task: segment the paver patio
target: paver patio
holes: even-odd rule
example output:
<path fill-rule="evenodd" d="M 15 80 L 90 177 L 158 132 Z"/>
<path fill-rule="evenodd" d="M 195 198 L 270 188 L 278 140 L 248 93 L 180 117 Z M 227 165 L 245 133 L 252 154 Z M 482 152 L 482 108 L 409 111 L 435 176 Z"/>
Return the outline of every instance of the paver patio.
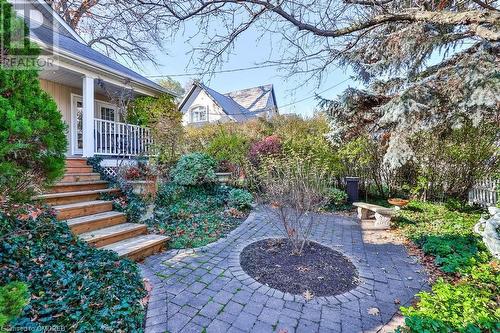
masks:
<path fill-rule="evenodd" d="M 144 276 L 150 280 L 153 288 L 147 311 L 146 332 L 268 332 L 376 332 L 387 328 L 386 324 L 394 325 L 394 317 L 400 305 L 408 303 L 419 290 L 428 289 L 426 274 L 415 258 L 408 255 L 404 247 L 389 237 L 385 238 L 386 231 L 365 231 L 356 218 L 329 214 L 321 215 L 311 238 L 346 255 L 358 269 L 360 280 L 358 287 L 341 295 L 326 297 L 318 297 L 306 302 L 302 296 L 284 293 L 261 284 L 246 274 L 239 265 L 239 254 L 245 246 L 257 240 L 282 235 L 276 225 L 268 220 L 268 216 L 257 209 L 236 229 L 225 238 L 201 248 L 192 250 L 173 250 L 148 258 L 141 267 Z M 379 309 L 379 314 L 374 315 L 367 312 L 372 308 Z"/>

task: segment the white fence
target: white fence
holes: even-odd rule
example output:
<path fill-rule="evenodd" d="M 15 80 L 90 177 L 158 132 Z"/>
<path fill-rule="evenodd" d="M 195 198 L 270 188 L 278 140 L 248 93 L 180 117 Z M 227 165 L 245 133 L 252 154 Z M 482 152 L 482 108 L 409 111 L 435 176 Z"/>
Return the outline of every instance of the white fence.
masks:
<path fill-rule="evenodd" d="M 151 135 L 151 129 L 135 125 L 99 119 L 94 119 L 94 153 L 100 155 L 127 156 L 148 156 L 152 154 L 152 147 L 153 143 Z"/>
<path fill-rule="evenodd" d="M 497 186 L 499 186 L 500 182 L 498 179 L 486 179 L 481 181 L 477 181 L 469 193 L 469 204 L 478 204 L 485 207 L 497 205 L 498 199 Z"/>

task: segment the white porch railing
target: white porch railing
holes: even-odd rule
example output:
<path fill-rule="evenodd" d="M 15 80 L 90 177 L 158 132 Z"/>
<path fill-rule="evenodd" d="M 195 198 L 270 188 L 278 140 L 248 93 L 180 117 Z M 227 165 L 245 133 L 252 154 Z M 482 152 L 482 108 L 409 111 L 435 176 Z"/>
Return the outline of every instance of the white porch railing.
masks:
<path fill-rule="evenodd" d="M 99 119 L 94 119 L 94 153 L 98 155 L 129 156 L 149 156 L 153 154 L 152 149 L 153 141 L 151 135 L 151 129 L 135 125 Z"/>

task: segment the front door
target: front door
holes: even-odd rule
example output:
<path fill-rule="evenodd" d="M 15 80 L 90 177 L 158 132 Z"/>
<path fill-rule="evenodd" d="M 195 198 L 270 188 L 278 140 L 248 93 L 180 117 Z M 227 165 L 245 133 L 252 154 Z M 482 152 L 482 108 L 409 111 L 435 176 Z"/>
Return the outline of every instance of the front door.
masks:
<path fill-rule="evenodd" d="M 72 97 L 71 120 L 71 127 L 72 155 L 79 155 L 83 154 L 83 121 L 82 123 L 83 115 L 83 102 L 81 97 L 73 95 Z"/>

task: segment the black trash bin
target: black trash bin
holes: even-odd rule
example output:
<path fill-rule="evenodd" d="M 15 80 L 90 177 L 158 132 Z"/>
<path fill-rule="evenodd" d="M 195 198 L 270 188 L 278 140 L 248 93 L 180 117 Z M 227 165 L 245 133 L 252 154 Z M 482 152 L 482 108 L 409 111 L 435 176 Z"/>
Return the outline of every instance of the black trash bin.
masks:
<path fill-rule="evenodd" d="M 345 177 L 347 192 L 348 198 L 348 202 L 351 203 L 359 201 L 359 182 L 360 178 L 358 177 Z"/>

